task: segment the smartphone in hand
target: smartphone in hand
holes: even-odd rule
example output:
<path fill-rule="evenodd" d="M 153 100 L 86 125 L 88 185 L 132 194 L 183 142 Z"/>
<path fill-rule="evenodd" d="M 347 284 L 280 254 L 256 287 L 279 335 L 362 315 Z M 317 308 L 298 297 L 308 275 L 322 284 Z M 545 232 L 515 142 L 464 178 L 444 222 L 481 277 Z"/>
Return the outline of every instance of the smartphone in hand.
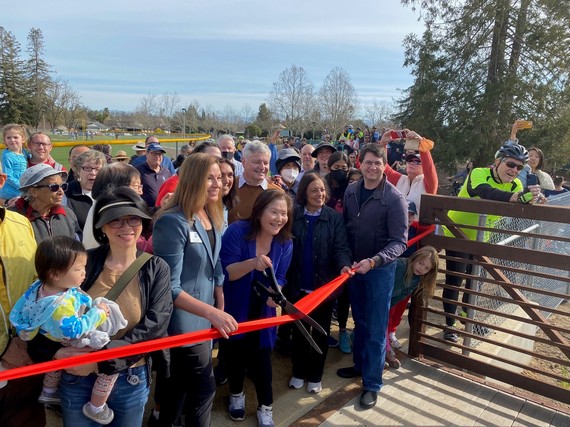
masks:
<path fill-rule="evenodd" d="M 527 187 L 533 185 L 538 185 L 538 179 L 536 174 L 528 173 L 527 176 Z"/>

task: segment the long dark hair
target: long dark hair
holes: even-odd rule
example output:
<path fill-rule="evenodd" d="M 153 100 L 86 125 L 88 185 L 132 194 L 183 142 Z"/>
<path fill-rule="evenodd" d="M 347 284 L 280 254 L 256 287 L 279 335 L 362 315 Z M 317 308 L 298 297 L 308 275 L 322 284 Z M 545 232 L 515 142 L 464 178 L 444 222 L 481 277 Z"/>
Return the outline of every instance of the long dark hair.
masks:
<path fill-rule="evenodd" d="M 92 189 L 92 196 L 95 200 L 102 194 L 111 190 L 111 189 L 130 186 L 133 178 L 136 177 L 140 178 L 140 172 L 132 166 L 127 164 L 118 162 L 119 163 L 113 163 L 107 166 L 103 167 L 96 177 Z"/>
<path fill-rule="evenodd" d="M 237 184 L 238 178 L 235 174 L 235 165 L 228 159 L 223 158 L 219 160 L 220 167 L 222 164 L 226 164 L 231 167 L 234 177 L 233 185 L 230 189 L 229 193 L 225 196 L 223 196 L 222 201 L 223 205 L 229 210 L 233 209 L 237 205 L 238 201 L 237 192 Z"/>
<path fill-rule="evenodd" d="M 284 242 L 291 239 L 292 215 L 292 202 L 289 196 L 281 189 L 269 189 L 262 192 L 257 198 L 254 204 L 251 215 L 248 220 L 250 224 L 250 232 L 244 237 L 248 240 L 255 240 L 257 237 L 261 230 L 261 226 L 260 219 L 268 205 L 277 200 L 284 200 L 287 206 L 287 222 L 275 237 L 280 242 Z"/>

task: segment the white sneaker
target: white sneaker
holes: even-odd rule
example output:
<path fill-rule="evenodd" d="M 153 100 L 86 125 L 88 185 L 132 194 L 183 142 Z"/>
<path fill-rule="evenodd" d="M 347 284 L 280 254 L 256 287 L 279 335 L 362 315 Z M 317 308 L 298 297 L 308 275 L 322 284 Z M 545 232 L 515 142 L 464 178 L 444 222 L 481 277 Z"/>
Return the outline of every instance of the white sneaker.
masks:
<path fill-rule="evenodd" d="M 258 426 L 261 427 L 274 427 L 272 407 L 270 406 L 261 405 L 257 410 Z"/>
<path fill-rule="evenodd" d="M 289 388 L 294 389 L 299 389 L 303 387 L 304 385 L 304 380 L 302 379 L 297 378 L 293 376 L 290 380 L 289 383 Z"/>
<path fill-rule="evenodd" d="M 389 335 L 389 339 L 391 347 L 395 349 L 400 349 L 401 347 L 401 345 L 396 336 L 394 332 L 390 332 Z"/>
<path fill-rule="evenodd" d="M 103 425 L 106 425 L 111 423 L 114 417 L 114 413 L 112 409 L 105 403 L 102 411 L 98 412 L 97 413 L 93 411 L 91 406 L 89 402 L 83 406 L 82 411 L 85 416 L 91 420 Z"/>
<path fill-rule="evenodd" d="M 230 418 L 235 421 L 243 421 L 245 417 L 245 395 L 243 391 L 240 395 L 236 395 L 230 394 L 229 411 Z"/>
<path fill-rule="evenodd" d="M 322 390 L 322 383 L 320 382 L 308 382 L 307 387 L 307 392 L 317 394 L 321 392 Z"/>

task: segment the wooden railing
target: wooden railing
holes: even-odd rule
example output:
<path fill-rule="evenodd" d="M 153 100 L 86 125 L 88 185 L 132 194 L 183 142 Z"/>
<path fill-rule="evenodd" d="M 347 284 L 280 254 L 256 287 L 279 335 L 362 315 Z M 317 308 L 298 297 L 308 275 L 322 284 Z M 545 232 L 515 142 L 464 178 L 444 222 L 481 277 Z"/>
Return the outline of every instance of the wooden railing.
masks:
<path fill-rule="evenodd" d="M 435 246 L 440 252 L 440 274 L 436 295 L 425 308 L 418 299 L 413 301 L 414 313 L 411 329 L 409 351 L 410 356 L 432 359 L 487 379 L 491 378 L 540 396 L 570 404 L 570 310 L 566 309 L 570 286 L 570 207 L 542 205 L 538 206 L 451 197 L 423 195 L 421 204 L 420 223 L 437 225 L 438 232 L 422 240 L 422 244 Z M 458 310 L 462 308 L 468 315 L 443 313 L 442 302 L 455 303 L 442 297 L 440 290 L 453 287 L 445 283 L 444 274 L 457 276 L 472 282 L 465 302 L 457 301 Z M 487 228 L 483 219 L 478 226 L 459 226 L 451 221 L 446 213 L 451 210 L 504 217 L 491 228 Z M 473 267 L 472 272 L 458 273 L 445 269 L 448 260 L 465 262 Z M 443 340 L 444 331 L 456 332 L 459 337 L 458 343 Z M 478 230 L 479 241 L 469 240 L 464 233 L 465 228 Z M 446 255 L 449 250 L 471 255 L 469 260 Z M 455 319 L 458 326 L 455 330 L 446 326 L 445 316 Z M 441 231 L 445 225 L 455 237 L 446 237 Z"/>

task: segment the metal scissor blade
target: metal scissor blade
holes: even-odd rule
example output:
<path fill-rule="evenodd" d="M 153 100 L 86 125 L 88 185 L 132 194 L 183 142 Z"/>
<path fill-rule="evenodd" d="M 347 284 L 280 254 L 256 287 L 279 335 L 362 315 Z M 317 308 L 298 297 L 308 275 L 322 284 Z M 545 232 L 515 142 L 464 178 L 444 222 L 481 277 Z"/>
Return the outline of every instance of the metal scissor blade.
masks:
<path fill-rule="evenodd" d="M 302 334 L 309 343 L 313 348 L 316 351 L 320 354 L 323 354 L 322 351 L 309 333 L 305 328 L 300 320 L 295 320 L 294 323 L 301 332 Z"/>
<path fill-rule="evenodd" d="M 320 333 L 324 335 L 327 335 L 326 331 L 322 327 L 322 326 L 309 316 L 293 305 L 289 301 L 285 300 L 285 303 L 282 307 L 286 313 L 305 322 L 315 329 Z"/>
<path fill-rule="evenodd" d="M 324 329 L 314 320 L 296 307 L 287 300 L 279 288 L 273 267 L 269 266 L 263 273 L 263 274 L 270 279 L 270 285 L 272 290 L 282 298 L 279 302 L 274 298 L 278 305 L 282 307 L 286 313 L 291 315 L 304 321 L 311 326 L 324 335 L 328 335 L 327 334 Z M 268 275 L 267 270 L 270 270 Z"/>

